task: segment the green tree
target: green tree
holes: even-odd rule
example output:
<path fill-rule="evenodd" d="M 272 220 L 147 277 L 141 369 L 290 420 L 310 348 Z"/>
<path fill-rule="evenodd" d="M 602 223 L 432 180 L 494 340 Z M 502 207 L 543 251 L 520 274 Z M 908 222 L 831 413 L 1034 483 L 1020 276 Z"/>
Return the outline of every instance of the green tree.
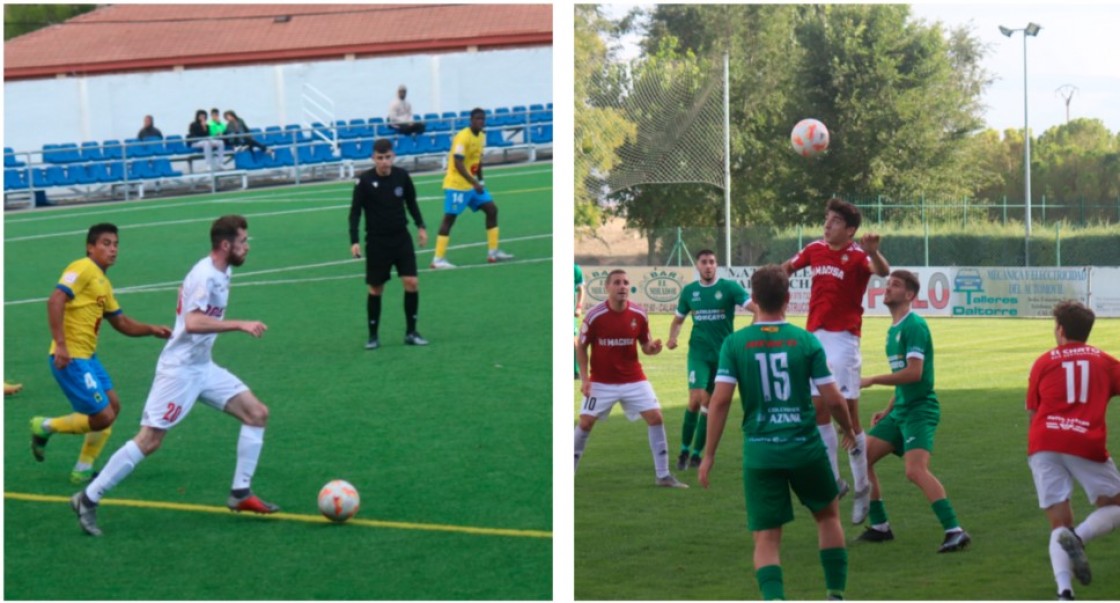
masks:
<path fill-rule="evenodd" d="M 636 129 L 616 109 L 596 106 L 592 101 L 593 96 L 601 93 L 601 88 L 617 86 L 621 75 L 618 65 L 608 62 L 609 52 L 603 38 L 611 35 L 615 30 L 610 21 L 601 15 L 598 5 L 575 5 L 575 95 L 574 121 L 575 127 L 575 222 L 577 226 L 598 226 L 602 219 L 598 195 L 592 184 L 600 174 L 609 172 L 618 160 L 614 150 L 636 135 Z"/>
<path fill-rule="evenodd" d="M 61 4 L 6 4 L 4 6 L 5 26 L 4 37 L 5 41 L 18 36 L 55 24 L 60 23 L 74 17 L 96 9 L 100 5 L 88 4 L 73 5 Z"/>

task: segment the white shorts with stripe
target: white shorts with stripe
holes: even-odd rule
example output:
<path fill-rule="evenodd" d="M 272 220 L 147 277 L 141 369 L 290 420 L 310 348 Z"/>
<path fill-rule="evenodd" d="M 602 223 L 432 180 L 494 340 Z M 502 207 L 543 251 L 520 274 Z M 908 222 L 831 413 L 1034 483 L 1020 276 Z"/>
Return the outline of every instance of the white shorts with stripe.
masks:
<path fill-rule="evenodd" d="M 620 404 L 627 418 L 631 421 L 635 421 L 641 417 L 641 413 L 650 410 L 660 410 L 660 406 L 653 389 L 648 380 L 624 384 L 608 384 L 592 382 L 590 388 L 590 395 L 585 397 L 579 414 L 595 416 L 597 419 L 604 420 L 608 418 L 613 407 L 616 403 Z"/>
<path fill-rule="evenodd" d="M 157 366 L 156 374 L 141 419 L 141 425 L 165 430 L 169 429 L 184 419 L 198 400 L 218 410 L 224 410 L 228 402 L 237 395 L 249 389 L 242 381 L 224 368 L 211 362 L 205 365 L 189 366 Z"/>
<path fill-rule="evenodd" d="M 1028 463 L 1031 469 L 1037 491 L 1040 508 L 1044 509 L 1071 498 L 1075 480 L 1083 487 L 1090 504 L 1094 504 L 1099 497 L 1109 497 L 1120 495 L 1120 473 L 1111 458 L 1104 462 L 1097 462 L 1073 455 L 1063 453 L 1040 451 L 1028 457 Z"/>
<path fill-rule="evenodd" d="M 844 398 L 858 400 L 860 396 L 860 378 L 862 362 L 860 347 L 860 338 L 847 331 L 834 332 L 821 329 L 813 332 L 820 342 L 825 351 L 828 365 Z M 811 394 L 815 397 L 821 395 L 815 384 L 811 384 Z"/>

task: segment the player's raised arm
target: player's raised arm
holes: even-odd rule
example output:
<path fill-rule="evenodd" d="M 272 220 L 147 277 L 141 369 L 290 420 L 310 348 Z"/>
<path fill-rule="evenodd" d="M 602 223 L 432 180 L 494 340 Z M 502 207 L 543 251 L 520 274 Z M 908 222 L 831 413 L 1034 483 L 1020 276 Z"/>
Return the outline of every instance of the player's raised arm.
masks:
<path fill-rule="evenodd" d="M 860 239 L 860 245 L 867 254 L 871 262 L 873 272 L 880 277 L 885 277 L 889 275 L 890 271 L 890 265 L 882 254 L 879 249 L 881 236 L 876 233 L 867 233 Z"/>

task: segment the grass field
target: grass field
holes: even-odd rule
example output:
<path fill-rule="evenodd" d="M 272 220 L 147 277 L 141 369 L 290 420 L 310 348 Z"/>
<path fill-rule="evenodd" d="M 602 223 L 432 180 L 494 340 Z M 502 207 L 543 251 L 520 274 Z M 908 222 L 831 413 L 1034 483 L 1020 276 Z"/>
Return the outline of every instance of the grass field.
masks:
<path fill-rule="evenodd" d="M 439 175 L 414 177 L 432 242 L 419 252 L 421 300 L 419 330 L 433 343 L 425 348 L 405 347 L 401 287 L 395 278 L 386 287 L 380 350 L 366 352 L 364 263 L 349 257 L 347 218 L 352 182 L 37 211 L 5 216 L 4 376 L 24 383 L 24 392 L 4 402 L 4 595 L 6 599 L 137 599 L 214 600 L 245 599 L 549 599 L 552 592 L 551 414 L 548 407 L 524 402 L 550 397 L 551 328 L 552 168 L 548 163 L 487 171 L 487 180 L 501 211 L 502 247 L 517 257 L 507 264 L 487 265 L 483 216 L 463 215 L 454 229 L 448 258 L 461 268 L 434 273 L 426 269 L 443 209 Z M 28 449 L 27 420 L 34 415 L 57 416 L 71 411 L 46 365 L 49 340 L 44 303 L 66 264 L 84 254 L 84 232 L 92 222 L 113 221 L 121 228 L 119 262 L 108 272 L 125 313 L 146 323 L 173 324 L 177 287 L 191 266 L 209 251 L 208 227 L 215 217 L 233 212 L 247 215 L 252 247 L 245 266 L 235 270 L 227 318 L 263 320 L 270 329 L 260 341 L 234 332 L 220 336 L 214 358 L 243 379 L 272 410 L 263 452 L 253 484 L 255 491 L 281 505 L 285 513 L 267 517 L 235 515 L 224 508 L 234 466 L 238 422 L 201 405 L 165 439 L 164 447 L 108 495 L 98 514 L 103 538 L 83 535 L 67 503 L 69 471 L 81 445 L 77 436 L 54 436 L 44 463 L 35 463 Z M 126 338 L 105 326 L 98 351 L 122 399 L 122 412 L 99 466 L 136 431 L 162 341 Z M 330 525 L 317 514 L 317 489 L 332 478 L 348 479 L 362 492 L 362 511 L 348 524 Z"/>
<path fill-rule="evenodd" d="M 961 522 L 973 537 L 973 546 L 964 553 L 938 555 L 943 531 L 920 491 L 904 479 L 902 463 L 893 456 L 882 460 L 877 467 L 896 541 L 882 544 L 851 543 L 847 599 L 882 600 L 996 600 L 1053 599 L 1056 592 L 1048 556 L 1049 527 L 1037 501 L 1025 454 L 1027 418 L 1023 405 L 1029 364 L 1052 344 L 1052 322 L 1043 320 L 929 319 L 936 352 L 936 380 L 943 411 L 931 468 L 945 486 Z M 612 419 L 595 427 L 575 481 L 575 591 L 577 599 L 700 600 L 759 599 L 751 560 L 752 543 L 746 525 L 740 468 L 743 437 L 737 428 L 742 416 L 737 395 L 714 469 L 711 490 L 700 489 L 694 469 L 680 476 L 692 489 L 670 490 L 655 488 L 644 423 L 631 424 L 616 410 Z M 784 529 L 782 557 L 786 594 L 790 599 L 824 599 L 823 577 L 818 558 L 815 525 L 805 508 L 795 505 L 795 520 Z M 675 462 L 687 393 L 685 374 L 686 347 L 642 359 L 663 407 L 672 456 Z M 1087 551 L 1095 572 L 1091 586 L 1074 586 L 1079 600 L 1120 600 L 1120 534 L 1112 533 L 1089 543 Z M 883 344 L 888 318 L 866 319 L 862 349 L 865 375 L 887 372 Z M 1116 350 L 1120 337 L 1120 320 L 1099 320 L 1089 341 Z M 866 389 L 861 399 L 861 417 L 867 424 L 872 413 L 886 406 L 889 388 Z M 1110 451 L 1120 451 L 1120 404 L 1111 405 Z M 850 543 L 864 528 L 849 525 L 851 502 L 845 498 L 839 505 Z M 653 316 L 651 328 L 656 337 L 667 338 L 670 316 Z M 1089 507 L 1081 490 L 1072 498 L 1076 520 L 1083 519 Z M 842 453 L 842 473 L 851 475 Z M 804 317 L 792 317 L 792 322 L 804 326 Z M 687 341 L 690 319 L 680 340 Z"/>

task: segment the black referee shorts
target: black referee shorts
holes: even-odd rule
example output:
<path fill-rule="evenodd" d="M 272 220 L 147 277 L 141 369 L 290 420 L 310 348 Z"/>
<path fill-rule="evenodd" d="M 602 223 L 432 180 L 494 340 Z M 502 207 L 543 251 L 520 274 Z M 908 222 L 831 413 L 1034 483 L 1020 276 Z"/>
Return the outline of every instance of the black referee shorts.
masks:
<path fill-rule="evenodd" d="M 406 231 L 399 235 L 380 235 L 368 236 L 366 244 L 366 284 L 377 286 L 391 280 L 391 268 L 395 265 L 399 277 L 413 277 L 418 275 L 414 245 L 411 235 Z"/>

